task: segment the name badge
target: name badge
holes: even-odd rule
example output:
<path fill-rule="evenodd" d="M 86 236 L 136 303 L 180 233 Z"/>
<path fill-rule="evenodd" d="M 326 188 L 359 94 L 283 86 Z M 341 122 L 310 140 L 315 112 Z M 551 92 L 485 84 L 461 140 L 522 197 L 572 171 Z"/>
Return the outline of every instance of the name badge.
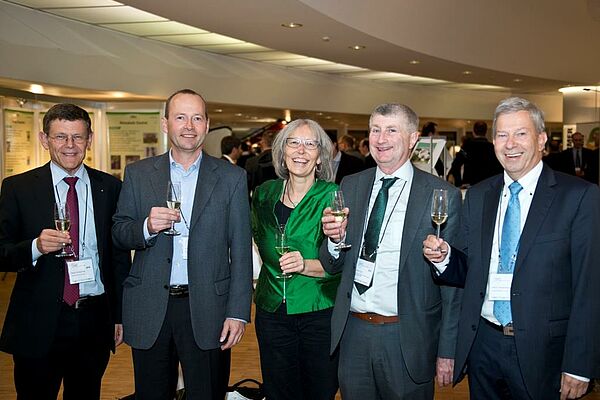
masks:
<path fill-rule="evenodd" d="M 365 286 L 370 286 L 374 273 L 375 263 L 366 260 L 359 257 L 356 267 L 356 271 L 354 281 Z"/>
<path fill-rule="evenodd" d="M 181 236 L 179 237 L 179 241 L 181 248 L 182 254 L 182 258 L 183 260 L 187 260 L 188 258 L 188 242 L 189 236 Z"/>
<path fill-rule="evenodd" d="M 513 276 L 513 274 L 507 274 L 494 274 L 490 275 L 489 298 L 491 300 L 510 300 L 510 292 Z"/>
<path fill-rule="evenodd" d="M 70 283 L 75 284 L 90 282 L 94 281 L 95 277 L 91 258 L 86 258 L 75 261 L 67 261 L 67 265 Z"/>

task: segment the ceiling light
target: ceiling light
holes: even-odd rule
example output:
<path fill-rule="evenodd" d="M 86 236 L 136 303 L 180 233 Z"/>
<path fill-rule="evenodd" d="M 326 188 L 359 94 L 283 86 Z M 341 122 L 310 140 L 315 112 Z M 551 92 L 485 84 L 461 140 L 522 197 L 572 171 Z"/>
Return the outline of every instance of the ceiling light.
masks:
<path fill-rule="evenodd" d="M 112 97 L 117 98 L 122 98 L 126 97 L 126 93 L 120 91 L 116 91 L 111 93 Z"/>
<path fill-rule="evenodd" d="M 466 70 L 461 73 L 464 75 L 471 75 L 472 73 L 472 71 L 468 70 Z"/>
<path fill-rule="evenodd" d="M 31 84 L 30 87 L 29 91 L 32 93 L 37 94 L 42 94 L 44 93 L 44 89 L 42 85 L 36 84 Z"/>
<path fill-rule="evenodd" d="M 512 80 L 514 81 L 513 82 L 517 83 L 522 82 L 522 79 L 520 78 L 516 78 Z"/>
<path fill-rule="evenodd" d="M 240 113 L 233 114 L 237 117 L 240 117 L 244 114 L 241 113 Z"/>
<path fill-rule="evenodd" d="M 282 23 L 281 26 L 287 28 L 299 28 L 303 26 L 303 24 L 294 22 L 289 22 L 291 23 Z"/>
<path fill-rule="evenodd" d="M 420 61 L 418 60 L 412 60 L 408 62 L 410 63 L 409 64 L 415 65 L 420 64 Z"/>
<path fill-rule="evenodd" d="M 322 41 L 328 42 L 330 41 L 330 37 L 328 36 L 324 36 L 320 39 L 322 39 Z"/>
<path fill-rule="evenodd" d="M 354 46 L 349 46 L 350 49 L 358 51 L 359 50 L 365 49 L 367 47 L 363 45 L 352 45 Z"/>
<path fill-rule="evenodd" d="M 213 111 L 216 113 L 222 113 L 223 111 L 223 109 L 214 109 Z"/>
<path fill-rule="evenodd" d="M 560 92 L 564 94 L 565 93 L 578 93 L 592 91 L 596 92 L 600 92 L 600 86 L 595 86 L 597 87 L 591 86 L 573 86 L 569 87 L 564 87 L 559 89 Z"/>

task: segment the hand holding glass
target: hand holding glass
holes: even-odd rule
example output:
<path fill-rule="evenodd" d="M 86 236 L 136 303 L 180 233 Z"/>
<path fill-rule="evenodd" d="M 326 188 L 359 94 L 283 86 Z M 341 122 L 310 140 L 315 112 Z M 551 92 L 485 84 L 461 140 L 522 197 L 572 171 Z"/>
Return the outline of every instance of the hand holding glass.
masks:
<path fill-rule="evenodd" d="M 343 192 L 341 191 L 335 191 L 330 194 L 330 206 L 332 215 L 334 216 L 337 222 L 343 222 L 346 217 L 346 213 L 344 211 L 345 206 Z M 340 242 L 335 246 L 339 250 L 351 248 L 351 244 L 344 243 L 342 235 L 342 230 L 340 225 L 339 233 L 340 237 Z"/>
<path fill-rule="evenodd" d="M 287 236 L 285 230 L 285 225 L 280 225 L 275 237 L 275 249 L 277 253 L 280 257 L 289 252 L 290 248 L 287 240 Z M 286 303 L 286 282 L 292 275 L 282 272 L 278 274 L 277 273 L 276 278 L 283 279 L 283 302 Z"/>
<path fill-rule="evenodd" d="M 167 206 L 169 209 L 180 210 L 181 200 L 181 187 L 179 182 L 173 182 L 169 181 L 168 183 L 167 202 Z M 171 223 L 171 227 L 169 230 L 165 231 L 165 235 L 172 236 L 181 235 L 174 227 L 175 222 L 173 220 Z"/>
<path fill-rule="evenodd" d="M 70 228 L 70 217 L 69 208 L 67 203 L 58 202 L 54 204 L 54 218 L 55 226 L 56 230 L 60 231 L 64 233 L 68 232 Z M 70 257 L 74 255 L 72 251 L 67 253 L 66 248 L 66 243 L 63 243 L 62 247 L 62 251 L 55 256 L 58 257 Z"/>
<path fill-rule="evenodd" d="M 443 223 L 447 220 L 448 214 L 448 203 L 447 190 L 443 189 L 434 189 L 433 192 L 431 208 L 431 216 L 432 220 L 437 226 L 437 238 L 440 239 L 440 228 Z"/>

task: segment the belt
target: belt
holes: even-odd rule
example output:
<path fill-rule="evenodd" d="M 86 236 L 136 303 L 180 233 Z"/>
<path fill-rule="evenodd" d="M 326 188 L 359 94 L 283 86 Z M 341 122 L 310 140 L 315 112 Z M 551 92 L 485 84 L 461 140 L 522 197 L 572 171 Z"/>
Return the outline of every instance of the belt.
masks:
<path fill-rule="evenodd" d="M 82 297 L 76 300 L 76 302 L 71 306 L 67 305 L 71 308 L 76 309 L 80 309 L 89 308 L 100 304 L 104 302 L 104 295 L 102 294 L 103 295 L 92 296 L 88 296 Z"/>
<path fill-rule="evenodd" d="M 172 285 L 168 287 L 170 297 L 171 296 L 177 298 L 181 298 L 188 297 L 189 295 L 189 286 L 187 285 Z"/>
<path fill-rule="evenodd" d="M 374 313 L 365 313 L 349 312 L 352 316 L 367 322 L 374 324 L 382 324 L 395 323 L 399 321 L 399 316 L 385 316 Z"/>
<path fill-rule="evenodd" d="M 514 328 L 512 323 L 510 323 L 505 326 L 495 324 L 488 320 L 482 317 L 481 319 L 482 319 L 485 324 L 489 326 L 493 329 L 500 332 L 505 336 L 514 336 Z"/>

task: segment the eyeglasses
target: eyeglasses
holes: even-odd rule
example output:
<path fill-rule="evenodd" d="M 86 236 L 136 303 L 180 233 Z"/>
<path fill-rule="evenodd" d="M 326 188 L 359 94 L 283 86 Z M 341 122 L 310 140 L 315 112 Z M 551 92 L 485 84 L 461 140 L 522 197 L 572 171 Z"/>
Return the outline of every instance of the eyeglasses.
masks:
<path fill-rule="evenodd" d="M 286 141 L 287 146 L 291 148 L 297 148 L 302 144 L 306 150 L 313 150 L 317 149 L 320 145 L 320 144 L 317 140 L 298 138 L 287 138 Z"/>
<path fill-rule="evenodd" d="M 74 135 L 70 136 L 66 135 L 58 135 L 54 136 L 48 136 L 48 138 L 59 144 L 63 144 L 67 143 L 70 138 L 75 144 L 82 144 L 86 143 L 89 137 L 86 135 Z"/>

